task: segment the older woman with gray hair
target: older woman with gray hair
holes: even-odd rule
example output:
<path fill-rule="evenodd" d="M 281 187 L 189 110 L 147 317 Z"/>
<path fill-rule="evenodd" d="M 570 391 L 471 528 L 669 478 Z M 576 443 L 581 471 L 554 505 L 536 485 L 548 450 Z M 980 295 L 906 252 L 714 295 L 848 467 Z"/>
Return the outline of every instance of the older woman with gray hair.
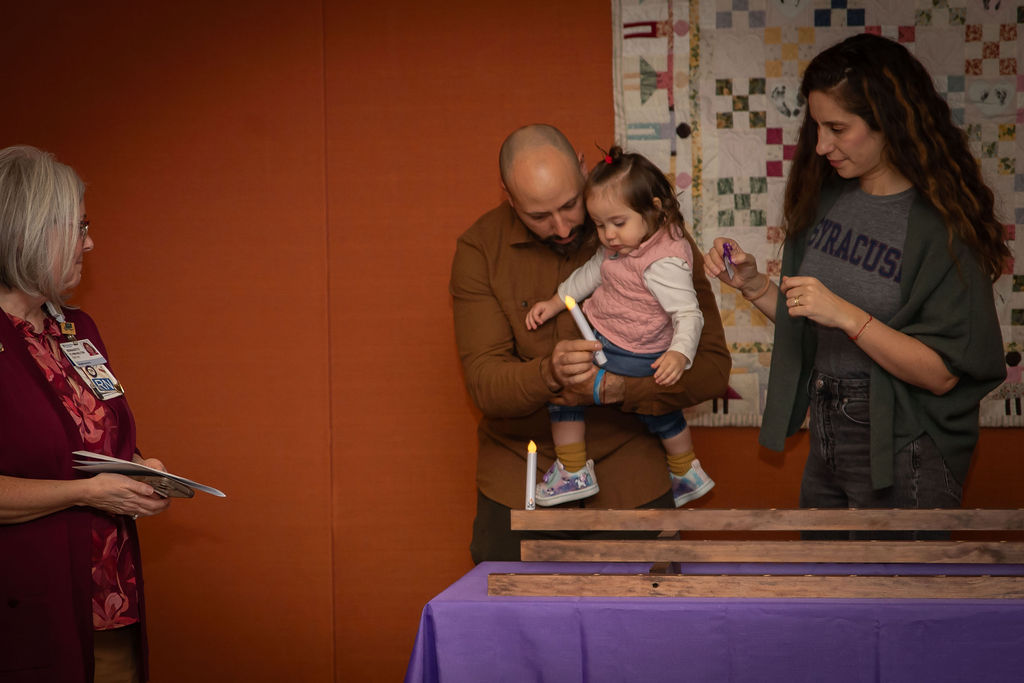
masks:
<path fill-rule="evenodd" d="M 107 350 L 91 317 L 63 303 L 81 280 L 84 256 L 94 249 L 83 199 L 84 185 L 74 170 L 39 149 L 23 146 L 0 149 L 0 558 L 0 680 L 41 682 L 136 681 L 146 680 L 143 587 L 136 518 L 162 513 L 169 503 L 148 484 L 112 472 L 84 478 L 74 468 L 74 451 L 85 450 L 165 469 L 158 459 L 143 460 L 136 446 L 135 424 L 122 388 L 109 365 Z"/>

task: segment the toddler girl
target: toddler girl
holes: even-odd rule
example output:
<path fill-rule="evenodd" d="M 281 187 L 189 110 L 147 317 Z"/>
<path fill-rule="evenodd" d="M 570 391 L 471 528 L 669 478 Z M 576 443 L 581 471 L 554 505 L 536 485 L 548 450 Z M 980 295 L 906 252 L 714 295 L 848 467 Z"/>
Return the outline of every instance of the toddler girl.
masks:
<path fill-rule="evenodd" d="M 704 321 L 692 282 L 692 254 L 675 194 L 664 174 L 645 157 L 615 147 L 590 173 L 584 190 L 585 206 L 596 227 L 601 244 L 593 258 L 572 273 L 558 288 L 556 296 L 535 305 L 526 317 L 527 327 L 532 330 L 566 309 L 565 296 L 584 300 L 583 308 L 608 359 L 595 377 L 595 401 L 605 370 L 624 376 L 652 376 L 656 383 L 667 386 L 676 383 L 693 362 Z M 586 458 L 584 408 L 549 405 L 557 459 L 536 489 L 536 504 L 544 506 L 590 497 L 599 491 L 592 460 Z M 677 507 L 705 494 L 715 485 L 696 460 L 690 431 L 681 410 L 663 415 L 638 415 L 652 433 L 658 436 L 666 449 L 674 500 Z"/>

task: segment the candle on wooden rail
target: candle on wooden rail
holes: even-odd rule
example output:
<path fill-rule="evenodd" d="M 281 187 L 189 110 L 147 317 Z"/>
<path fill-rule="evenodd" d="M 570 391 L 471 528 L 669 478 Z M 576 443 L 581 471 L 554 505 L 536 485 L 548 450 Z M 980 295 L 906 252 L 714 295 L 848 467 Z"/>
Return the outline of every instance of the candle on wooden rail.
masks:
<path fill-rule="evenodd" d="M 527 461 L 525 510 L 534 510 L 536 506 L 535 500 L 537 462 L 537 447 L 534 441 L 532 440 L 528 443 Z"/>

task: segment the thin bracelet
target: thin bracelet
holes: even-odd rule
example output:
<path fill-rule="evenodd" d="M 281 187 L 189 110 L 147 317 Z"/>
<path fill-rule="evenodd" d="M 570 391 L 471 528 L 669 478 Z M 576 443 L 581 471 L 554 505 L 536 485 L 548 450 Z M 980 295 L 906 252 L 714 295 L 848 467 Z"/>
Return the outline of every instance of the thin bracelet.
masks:
<path fill-rule="evenodd" d="M 600 368 L 596 373 L 593 389 L 593 394 L 594 404 L 599 406 L 602 405 L 600 398 L 600 388 L 601 382 L 605 373 L 605 368 Z"/>
<path fill-rule="evenodd" d="M 856 342 L 873 319 L 873 317 L 870 313 L 868 319 L 854 336 L 847 337 L 852 341 Z"/>
<path fill-rule="evenodd" d="M 752 296 L 749 296 L 741 291 L 741 293 L 745 299 L 751 302 L 755 301 L 763 296 L 767 292 L 770 287 L 772 283 L 770 278 L 765 274 L 766 282 L 762 289 L 759 290 L 758 293 Z"/>

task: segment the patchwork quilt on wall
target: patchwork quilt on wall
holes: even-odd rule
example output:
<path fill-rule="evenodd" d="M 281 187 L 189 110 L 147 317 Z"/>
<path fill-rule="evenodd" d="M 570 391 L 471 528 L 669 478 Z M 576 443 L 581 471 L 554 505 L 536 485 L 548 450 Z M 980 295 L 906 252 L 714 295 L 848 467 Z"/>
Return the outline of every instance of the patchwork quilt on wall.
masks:
<path fill-rule="evenodd" d="M 997 202 L 1015 260 L 993 288 L 1001 323 L 1008 380 L 982 402 L 982 426 L 1024 426 L 1021 403 L 1024 398 L 1024 240 L 1014 240 L 1024 221 L 1024 157 L 1015 126 L 1024 121 L 1024 68 L 1023 1 L 995 0 L 612 0 L 613 17 L 616 141 L 628 150 L 646 154 L 676 183 L 689 229 L 705 252 L 719 235 L 735 238 L 777 279 L 783 235 L 780 227 L 785 181 L 805 104 L 799 93 L 800 76 L 814 54 L 854 33 L 872 32 L 900 41 L 925 64 L 969 138 Z M 773 325 L 730 287 L 719 288 L 718 299 L 734 364 L 728 395 L 688 411 L 688 419 L 695 425 L 759 426 L 773 342 Z"/>

